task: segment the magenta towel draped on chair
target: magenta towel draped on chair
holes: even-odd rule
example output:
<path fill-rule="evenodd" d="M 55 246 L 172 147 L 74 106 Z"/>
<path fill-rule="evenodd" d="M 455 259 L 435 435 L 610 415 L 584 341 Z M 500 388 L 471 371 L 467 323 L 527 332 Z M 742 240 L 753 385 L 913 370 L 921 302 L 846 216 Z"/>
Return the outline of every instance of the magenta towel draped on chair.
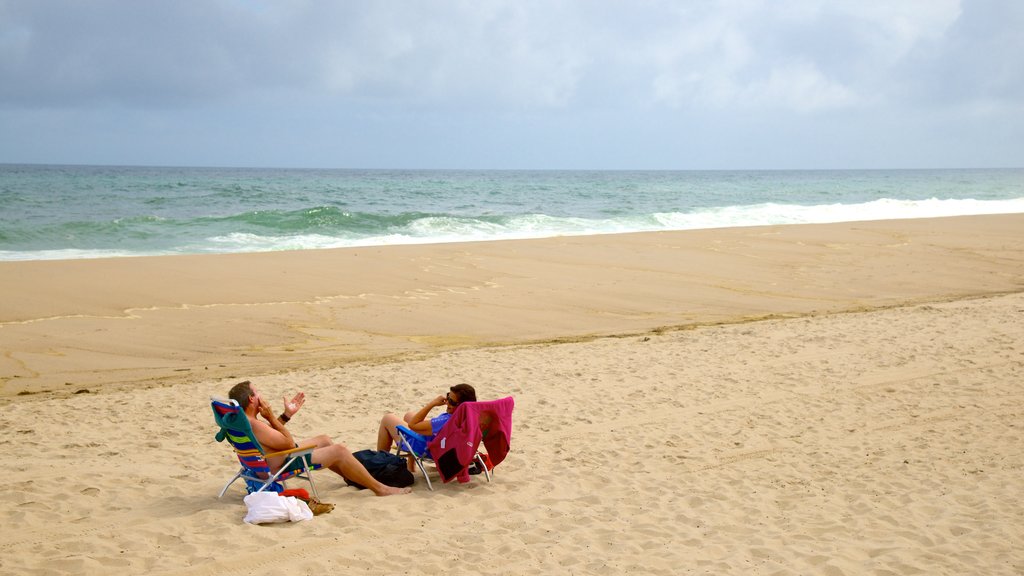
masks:
<path fill-rule="evenodd" d="M 504 460 L 510 448 L 514 402 L 512 396 L 497 400 L 474 402 L 466 402 L 459 405 L 448 422 L 428 445 L 429 450 L 435 461 L 442 480 L 446 483 L 458 476 L 467 474 L 466 469 L 473 460 L 481 442 L 485 446 L 492 468 Z"/>

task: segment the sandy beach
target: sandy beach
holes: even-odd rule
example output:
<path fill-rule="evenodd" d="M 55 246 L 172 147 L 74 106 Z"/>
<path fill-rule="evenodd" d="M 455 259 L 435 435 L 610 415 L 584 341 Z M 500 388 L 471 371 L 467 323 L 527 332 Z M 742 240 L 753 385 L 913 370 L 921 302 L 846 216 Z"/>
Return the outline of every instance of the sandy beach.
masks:
<path fill-rule="evenodd" d="M 325 574 L 343 570 L 363 574 L 1024 574 L 1024 214 L 992 216 L 735 229 L 259 254 L 0 263 L 0 455 L 9 463 L 8 488 L 1 496 L 0 574 Z M 289 426 L 299 438 L 325 432 L 355 450 L 372 447 L 381 414 L 414 408 L 458 382 L 473 383 L 481 398 L 516 397 L 512 451 L 489 484 L 482 477 L 385 499 L 355 490 L 327 470 L 316 477 L 322 498 L 338 508 L 307 523 L 247 526 L 241 486 L 215 497 L 237 467 L 229 446 L 217 443 L 208 399 L 249 378 L 276 401 L 301 389 L 310 399 Z"/>

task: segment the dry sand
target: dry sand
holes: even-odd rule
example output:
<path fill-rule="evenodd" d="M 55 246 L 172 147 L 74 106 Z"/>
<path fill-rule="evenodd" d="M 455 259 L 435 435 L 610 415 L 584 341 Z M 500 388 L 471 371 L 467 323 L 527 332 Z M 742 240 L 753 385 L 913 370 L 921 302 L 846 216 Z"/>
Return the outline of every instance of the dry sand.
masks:
<path fill-rule="evenodd" d="M 412 573 L 499 574 L 1024 574 L 1024 397 L 1024 215 L 978 217 L 295 253 L 0 264 L 0 427 L 9 488 L 0 495 L 0 574 Z M 380 413 L 414 407 L 458 381 L 472 382 L 486 399 L 512 394 L 517 400 L 512 452 L 489 484 L 481 477 L 428 492 L 420 481 L 412 495 L 381 499 L 350 488 L 330 472 L 317 473 L 320 494 L 338 508 L 308 523 L 259 527 L 244 525 L 240 486 L 218 501 L 216 494 L 235 469 L 229 447 L 217 443 L 207 398 L 250 376 L 271 399 L 304 389 L 310 400 L 289 426 L 299 436 L 325 432 L 356 449 L 372 447 Z"/>

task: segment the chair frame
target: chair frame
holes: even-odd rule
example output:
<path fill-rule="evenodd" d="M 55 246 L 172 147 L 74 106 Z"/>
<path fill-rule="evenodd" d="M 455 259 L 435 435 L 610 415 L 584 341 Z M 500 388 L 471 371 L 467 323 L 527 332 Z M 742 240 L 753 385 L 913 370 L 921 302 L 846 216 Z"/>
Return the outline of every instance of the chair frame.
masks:
<path fill-rule="evenodd" d="M 398 425 L 396 428 L 398 434 L 398 438 L 394 438 L 396 454 L 401 457 L 405 454 L 412 457 L 422 474 L 427 484 L 428 490 L 433 491 L 432 483 L 426 469 L 425 462 L 430 462 L 436 464 L 426 449 L 421 455 L 414 450 L 411 440 L 425 441 L 425 437 L 403 425 Z M 488 482 L 492 481 L 492 472 L 487 466 L 479 450 L 475 455 L 474 460 L 481 468 Z"/>
<path fill-rule="evenodd" d="M 265 479 L 253 474 L 247 466 L 242 465 L 234 477 L 226 483 L 218 495 L 220 499 L 232 484 L 240 478 L 246 480 L 261 484 L 260 488 L 251 493 L 261 492 L 279 481 L 284 486 L 287 479 L 278 480 L 296 460 L 300 461 L 302 465 L 301 471 L 295 469 L 289 478 L 299 478 L 309 482 L 313 497 L 318 500 L 319 498 L 312 475 L 313 470 L 309 466 L 305 458 L 306 455 L 311 455 L 316 446 L 310 445 L 277 452 L 265 453 L 263 448 L 252 433 L 251 438 L 264 462 L 268 457 L 288 456 L 277 472 L 271 473 Z M 236 400 L 211 397 L 211 403 L 217 403 L 240 408 Z M 240 458 L 244 455 L 236 450 L 232 443 L 232 449 L 236 456 Z"/>

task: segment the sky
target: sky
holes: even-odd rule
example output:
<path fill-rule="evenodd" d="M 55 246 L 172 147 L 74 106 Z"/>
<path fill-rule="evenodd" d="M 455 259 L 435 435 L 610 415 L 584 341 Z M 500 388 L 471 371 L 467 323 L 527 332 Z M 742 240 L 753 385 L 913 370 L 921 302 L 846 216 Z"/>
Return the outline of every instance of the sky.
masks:
<path fill-rule="evenodd" d="M 1021 167 L 1024 163 L 1024 4 L 1019 0 L 465 0 L 461 1 L 309 0 L 0 0 L 0 163 L 336 168 L 534 169 L 784 169 Z"/>

